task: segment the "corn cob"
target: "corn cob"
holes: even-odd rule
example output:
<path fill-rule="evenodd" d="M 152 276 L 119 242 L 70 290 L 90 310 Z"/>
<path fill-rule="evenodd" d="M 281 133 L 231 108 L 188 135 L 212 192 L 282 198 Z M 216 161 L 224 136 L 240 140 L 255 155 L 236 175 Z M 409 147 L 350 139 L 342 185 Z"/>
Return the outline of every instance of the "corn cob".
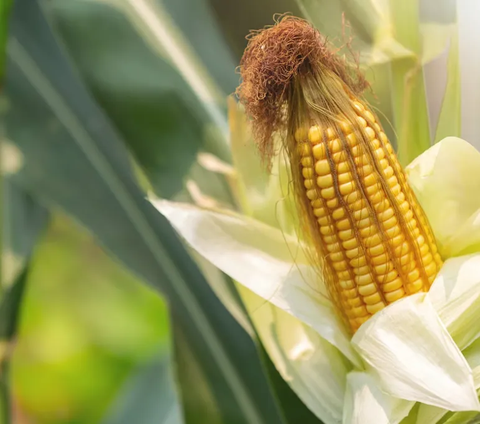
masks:
<path fill-rule="evenodd" d="M 352 100 L 357 122 L 351 123 L 344 121 L 326 128 L 316 125 L 295 130 L 295 135 L 299 156 L 301 173 L 311 213 L 317 222 L 321 249 L 324 260 L 323 271 L 326 282 L 354 332 L 371 316 L 389 304 L 408 295 L 428 290 L 442 264 L 431 229 L 406 180 L 405 175 L 387 138 L 371 111 L 361 102 Z"/>
<path fill-rule="evenodd" d="M 274 134 L 279 135 L 290 162 L 292 180 L 302 229 L 312 264 L 317 268 L 339 313 L 354 332 L 370 317 L 391 303 L 408 295 L 428 290 L 442 264 L 432 232 L 379 121 L 359 96 L 368 85 L 362 73 L 345 61 L 307 21 L 285 15 L 273 26 L 253 33 L 241 62 L 242 83 L 237 92 L 252 120 L 255 137 L 262 157 L 268 164 L 275 153 Z"/>

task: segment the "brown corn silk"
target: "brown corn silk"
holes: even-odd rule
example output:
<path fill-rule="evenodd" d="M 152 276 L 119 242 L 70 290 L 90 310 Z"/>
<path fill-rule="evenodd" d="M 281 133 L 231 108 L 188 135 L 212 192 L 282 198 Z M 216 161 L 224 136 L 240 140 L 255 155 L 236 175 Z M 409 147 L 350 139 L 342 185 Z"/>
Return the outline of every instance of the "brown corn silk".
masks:
<path fill-rule="evenodd" d="M 361 73 L 336 54 L 321 35 L 304 20 L 288 16 L 280 19 L 274 26 L 252 33 L 240 67 L 242 81 L 237 93 L 252 121 L 254 136 L 268 167 L 274 154 L 273 135 L 279 135 L 288 154 L 293 182 L 304 235 L 312 247 L 311 258 L 321 274 L 339 314 L 355 332 L 362 323 L 389 304 L 411 294 L 428 290 L 442 264 L 434 237 L 425 215 L 408 184 L 404 173 L 377 117 L 359 96 L 367 84 Z"/>

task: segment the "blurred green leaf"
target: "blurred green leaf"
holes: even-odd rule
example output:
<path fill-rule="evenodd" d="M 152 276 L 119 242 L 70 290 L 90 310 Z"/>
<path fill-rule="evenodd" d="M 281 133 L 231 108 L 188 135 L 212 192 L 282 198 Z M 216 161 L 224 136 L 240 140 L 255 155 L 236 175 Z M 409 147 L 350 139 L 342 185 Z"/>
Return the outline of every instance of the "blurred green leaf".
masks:
<path fill-rule="evenodd" d="M 6 286 L 12 286 L 17 278 L 22 272 L 27 263 L 39 236 L 46 226 L 48 219 L 48 211 L 20 186 L 11 182 L 9 178 L 5 178 L 3 188 L 5 207 L 3 211 L 3 253 L 2 257 L 3 263 L 3 281 Z"/>
<path fill-rule="evenodd" d="M 12 419 L 11 416 L 11 394 L 10 361 L 13 350 L 13 342 L 17 332 L 20 310 L 26 285 L 28 274 L 28 266 L 25 266 L 17 277 L 12 285 L 3 291 L 0 307 L 0 403 L 0 422 L 4 424 L 10 424 Z"/>
<path fill-rule="evenodd" d="M 157 193 L 164 197 L 170 197 L 181 189 L 184 177 L 194 160 L 199 149 L 205 146 L 228 159 L 228 150 L 225 136 L 226 122 L 223 92 L 206 73 L 203 65 L 197 57 L 200 52 L 191 49 L 182 35 L 174 26 L 162 5 L 153 1 L 107 2 L 74 0 L 70 1 L 50 0 L 47 4 L 71 56 L 99 104 L 107 112 L 145 172 Z M 230 72 L 223 72 L 224 76 L 234 75 L 233 61 L 219 54 L 215 63 L 224 64 L 222 68 L 231 68 Z M 209 131 L 211 127 L 224 130 Z"/>
<path fill-rule="evenodd" d="M 145 199 L 135 182 L 124 146 L 114 129 L 78 80 L 62 54 L 37 4 L 28 0 L 17 0 L 14 11 L 9 49 L 9 78 L 7 84 L 7 95 L 12 105 L 7 114 L 7 135 L 19 148 L 24 156 L 24 166 L 13 178 L 48 204 L 60 206 L 87 227 L 113 255 L 140 276 L 153 288 L 160 291 L 167 297 L 178 327 L 184 332 L 199 363 L 206 370 L 205 374 L 210 386 L 230 400 L 228 410 L 226 404 L 216 403 L 226 423 L 281 423 L 282 419 L 270 391 L 253 342 L 216 297 L 167 222 Z M 25 126 L 27 116 L 29 125 Z"/>
<path fill-rule="evenodd" d="M 169 340 L 168 313 L 165 302 L 104 253 L 96 244 L 93 237 L 63 215 L 54 213 L 47 232 L 40 240 L 30 263 L 28 287 L 24 297 L 19 332 L 12 361 L 12 389 L 16 403 L 25 415 L 42 424 L 70 424 L 97 423 L 132 371 L 161 349 L 165 350 Z"/>
<path fill-rule="evenodd" d="M 450 40 L 450 43 L 447 66 L 447 83 L 435 135 L 435 143 L 448 136 L 461 136 L 461 88 L 460 65 L 459 56 L 458 35 L 456 31 Z"/>
<path fill-rule="evenodd" d="M 124 385 L 119 395 L 113 404 L 110 414 L 102 423 L 107 424 L 183 424 L 183 419 L 175 390 L 170 365 L 170 356 L 160 351 L 156 358 L 138 368 Z"/>
<path fill-rule="evenodd" d="M 187 422 L 197 423 L 222 423 L 221 413 L 215 403 L 214 399 L 221 399 L 220 402 L 225 402 L 225 407 L 234 409 L 234 405 L 229 405 L 232 401 L 222 393 L 215 393 L 215 387 L 209 387 L 205 374 L 194 355 L 189 340 L 178 327 L 173 333 L 175 350 L 175 364 L 179 381 L 183 403 L 187 406 L 185 410 Z M 259 349 L 265 371 L 284 417 L 285 423 L 294 424 L 300 423 L 305 424 L 323 424 L 320 420 L 307 408 L 280 375 L 273 364 L 264 348 L 260 344 Z M 238 306 L 238 292 L 227 293 L 226 288 L 230 286 L 217 282 L 222 276 L 219 270 L 200 258 L 202 269 L 206 271 L 206 276 L 220 298 L 227 306 L 229 310 L 249 333 L 253 334 L 255 330 L 244 308 Z M 196 384 L 189 384 L 193 380 Z"/>
<path fill-rule="evenodd" d="M 214 9 L 209 0 L 197 0 L 192 2 L 191 0 L 155 0 L 159 3 L 162 4 L 191 47 L 212 78 L 222 91 L 222 96 L 225 96 L 234 92 L 239 82 L 239 78 L 235 71 L 238 64 L 237 60 L 231 51 L 217 20 L 217 16 L 214 15 Z M 222 103 L 226 100 L 222 97 Z"/>
<path fill-rule="evenodd" d="M 272 385 L 284 413 L 286 422 L 292 424 L 302 423 L 303 424 L 323 424 L 323 422 L 310 411 L 288 384 L 281 376 L 275 367 L 264 348 L 262 348 L 262 354 L 264 359 L 264 363 Z"/>
<path fill-rule="evenodd" d="M 3 83 L 5 67 L 5 60 L 6 46 L 8 31 L 8 23 L 10 12 L 11 7 L 13 0 L 1 0 L 0 3 L 0 83 L 0 87 L 3 87 Z"/>
<path fill-rule="evenodd" d="M 423 69 L 421 59 L 421 51 L 422 47 L 420 34 L 419 7 L 418 0 L 407 0 L 400 2 L 390 0 L 390 13 L 396 39 L 416 55 L 413 59 L 409 58 L 394 61 L 390 64 L 391 69 L 392 91 L 394 122 L 397 135 L 398 154 L 400 162 L 405 166 L 431 146 L 429 120 Z"/>
<path fill-rule="evenodd" d="M 421 51 L 422 64 L 425 64 L 435 59 L 447 49 L 450 40 L 456 31 L 456 24 L 444 24 L 433 22 L 420 23 L 420 35 L 422 44 Z"/>
<path fill-rule="evenodd" d="M 179 392 L 184 409 L 184 414 L 185 422 L 189 424 L 200 424 L 207 423 L 211 424 L 236 423 L 235 417 L 232 422 L 227 419 L 228 414 L 233 418 L 236 407 L 231 397 L 218 386 L 209 382 L 208 374 L 211 370 L 214 364 L 209 364 L 205 365 L 200 363 L 199 358 L 195 354 L 188 336 L 180 326 L 176 325 L 177 319 L 172 315 L 171 321 L 173 324 L 174 366 L 179 388 Z"/>
<path fill-rule="evenodd" d="M 175 364 L 180 385 L 182 400 L 185 406 L 185 418 L 187 423 L 199 423 L 220 424 L 226 422 L 222 417 L 222 412 L 218 407 L 218 402 L 224 402 L 224 408 L 234 410 L 236 406 L 231 403 L 231 399 L 222 392 L 218 392 L 216 387 L 209 386 L 205 373 L 192 351 L 190 342 L 180 329 L 176 328 L 174 332 L 175 358 Z M 264 349 L 260 347 L 261 353 L 266 371 L 284 416 L 284 422 L 291 424 L 323 424 L 320 420 L 305 406 L 278 373 Z"/>
<path fill-rule="evenodd" d="M 0 305 L 0 339 L 1 343 L 8 343 L 13 339 L 16 334 L 22 298 L 26 284 L 28 273 L 28 266 L 24 266 L 23 268 L 17 276 L 13 284 L 5 289 L 2 297 L 2 301 Z M 5 360 L 9 358 L 1 358 Z"/>
<path fill-rule="evenodd" d="M 2 193 L 3 197 L 2 202 L 4 206 L 2 213 L 2 242 L 1 247 L 2 259 L 2 296 L 0 302 L 0 363 L 1 409 L 0 413 L 4 423 L 10 423 L 10 364 L 13 342 L 17 334 L 18 322 L 28 275 L 30 256 L 41 232 L 47 224 L 48 212 L 20 188 L 11 183 L 8 179 L 4 177 Z"/>
<path fill-rule="evenodd" d="M 359 0 L 296 0 L 304 16 L 318 28 L 320 32 L 330 38 L 336 46 L 345 47 L 345 43 L 349 42 L 349 47 L 358 54 L 361 62 L 368 65 L 381 64 L 392 60 L 413 56 L 412 52 L 398 41 L 394 36 L 391 30 L 390 19 L 388 15 L 388 6 L 385 1 Z"/>

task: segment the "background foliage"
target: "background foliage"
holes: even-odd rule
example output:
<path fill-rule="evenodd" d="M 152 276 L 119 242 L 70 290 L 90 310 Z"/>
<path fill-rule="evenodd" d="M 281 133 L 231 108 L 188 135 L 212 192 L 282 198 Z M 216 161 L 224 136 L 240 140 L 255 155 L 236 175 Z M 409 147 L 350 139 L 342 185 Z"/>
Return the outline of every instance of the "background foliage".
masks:
<path fill-rule="evenodd" d="M 459 47 L 455 1 L 319 0 L 247 0 L 243 2 L 210 0 L 15 0 L 10 16 L 8 2 L 2 0 L 0 44 L 6 46 L 5 75 L 0 105 L 4 126 L 2 134 L 3 204 L 2 301 L 0 305 L 1 388 L 9 384 L 12 390 L 3 390 L 3 420 L 18 423 L 178 424 L 183 423 L 319 423 L 283 381 L 265 355 L 231 281 L 197 257 L 191 257 L 163 217 L 157 214 L 144 198 L 150 190 L 163 197 L 236 208 L 241 201 L 229 184 L 230 143 L 238 134 L 228 132 L 227 96 L 234 91 L 240 77 L 234 72 L 246 43 L 244 38 L 250 29 L 270 24 L 274 13 L 290 12 L 308 18 L 344 52 L 346 37 L 353 36 L 352 46 L 373 86 L 368 98 L 378 110 L 404 164 L 445 135 L 461 135 Z"/>

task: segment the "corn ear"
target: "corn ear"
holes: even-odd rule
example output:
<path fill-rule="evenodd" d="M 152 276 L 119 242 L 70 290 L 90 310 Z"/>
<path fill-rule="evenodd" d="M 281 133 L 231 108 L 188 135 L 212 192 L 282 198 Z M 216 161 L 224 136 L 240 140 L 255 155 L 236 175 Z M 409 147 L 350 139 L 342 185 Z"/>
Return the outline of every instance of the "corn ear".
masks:
<path fill-rule="evenodd" d="M 329 126 L 315 123 L 297 128 L 294 134 L 303 185 L 302 195 L 313 232 L 312 237 L 316 245 L 322 264 L 323 277 L 342 315 L 348 322 L 353 332 L 371 316 L 389 304 L 408 295 L 428 290 L 442 264 L 430 226 L 408 183 L 391 145 L 374 115 L 363 102 L 351 99 L 354 121 L 342 119 L 332 120 Z"/>

